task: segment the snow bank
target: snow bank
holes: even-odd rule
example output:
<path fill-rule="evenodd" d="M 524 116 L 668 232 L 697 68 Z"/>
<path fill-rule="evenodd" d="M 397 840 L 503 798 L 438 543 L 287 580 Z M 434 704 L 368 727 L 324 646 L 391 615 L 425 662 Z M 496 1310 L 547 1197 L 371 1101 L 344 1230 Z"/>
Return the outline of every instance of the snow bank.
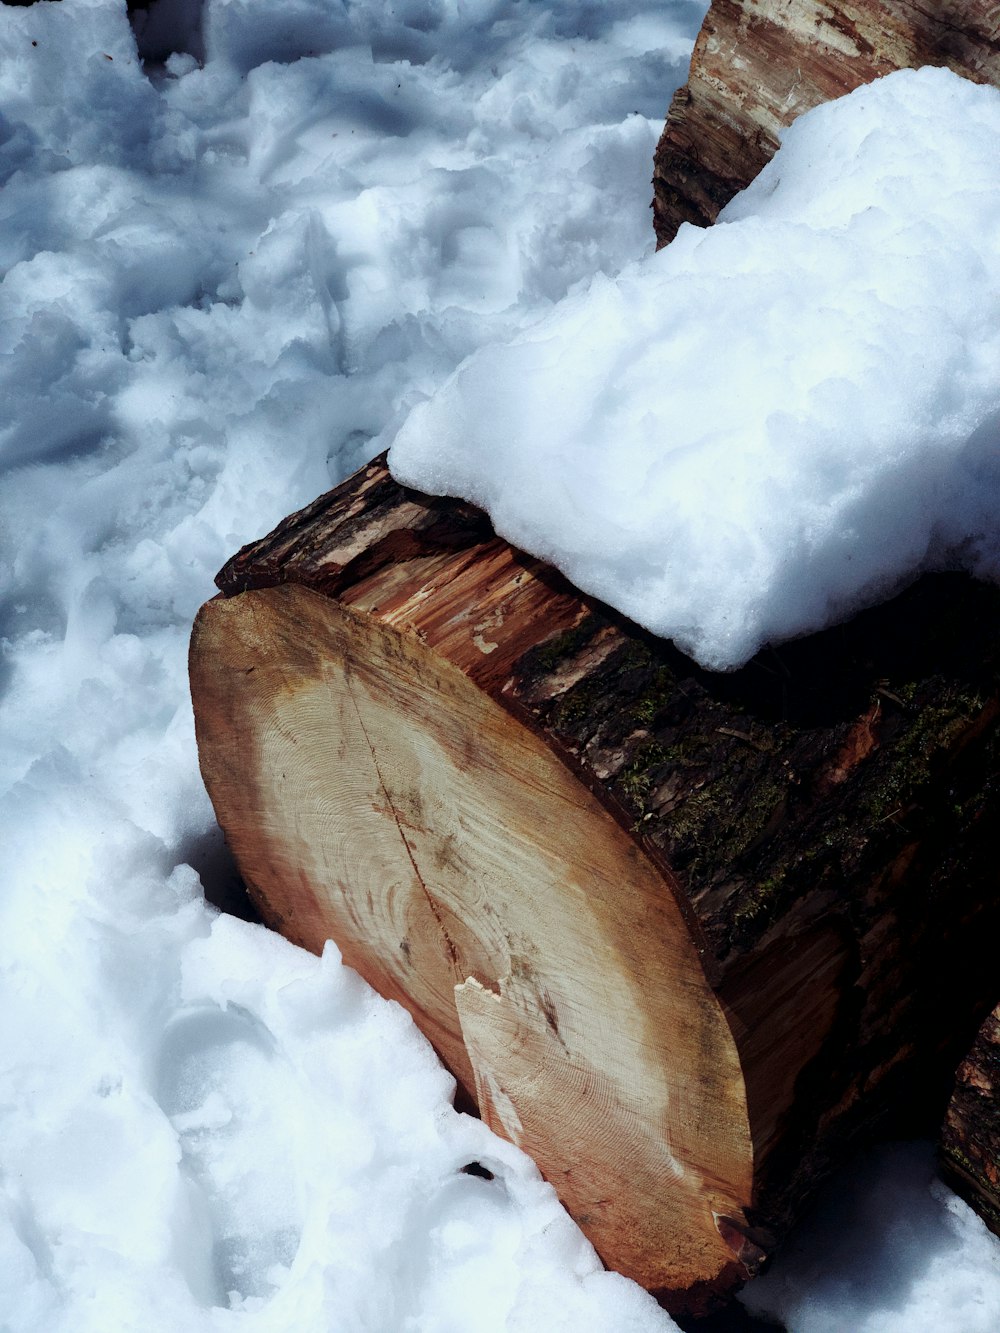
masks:
<path fill-rule="evenodd" d="M 887 594 L 922 568 L 957 562 L 982 576 L 1000 575 L 1000 92 L 931 68 L 900 72 L 804 115 L 788 130 L 778 155 L 707 231 L 685 226 L 670 247 L 568 297 L 539 324 L 472 356 L 430 402 L 416 407 L 395 437 L 390 462 L 397 478 L 426 490 L 463 496 L 486 508 L 505 537 L 561 567 L 573 581 L 716 669 L 739 667 L 761 646 L 824 626 Z"/>

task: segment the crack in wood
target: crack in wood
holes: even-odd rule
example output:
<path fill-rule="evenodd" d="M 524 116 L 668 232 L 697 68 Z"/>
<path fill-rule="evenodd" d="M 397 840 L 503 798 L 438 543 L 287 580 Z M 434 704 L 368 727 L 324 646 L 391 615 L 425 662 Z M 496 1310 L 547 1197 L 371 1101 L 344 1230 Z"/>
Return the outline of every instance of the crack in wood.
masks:
<path fill-rule="evenodd" d="M 345 665 L 345 679 L 348 694 L 355 711 L 359 725 L 371 754 L 373 764 L 379 783 L 415 876 L 420 886 L 432 914 L 440 929 L 451 964 L 457 976 L 461 977 L 458 951 L 447 929 L 440 911 L 420 871 L 412 849 L 404 831 L 402 822 L 381 772 L 375 748 L 364 722 L 353 688 L 350 669 Z"/>

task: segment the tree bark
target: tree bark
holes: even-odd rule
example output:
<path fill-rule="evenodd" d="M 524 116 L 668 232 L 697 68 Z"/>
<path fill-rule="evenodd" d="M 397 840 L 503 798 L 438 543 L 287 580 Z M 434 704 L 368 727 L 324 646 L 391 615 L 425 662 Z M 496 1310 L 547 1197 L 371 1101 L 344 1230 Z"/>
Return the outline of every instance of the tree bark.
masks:
<path fill-rule="evenodd" d="M 724 205 L 753 179 L 777 149 L 781 130 L 806 110 L 898 69 L 928 65 L 947 66 L 972 80 L 1000 85 L 1000 10 L 994 0 L 939 0 L 921 5 L 914 0 L 713 0 L 694 49 L 688 83 L 675 93 L 654 161 L 654 222 L 659 246 L 671 241 L 682 221 L 707 227 Z"/>
<path fill-rule="evenodd" d="M 942 1134 L 941 1157 L 944 1176 L 956 1191 L 970 1203 L 995 1234 L 1000 1235 L 1000 1011 L 1000 1006 L 990 1014 L 958 1071 Z"/>
<path fill-rule="evenodd" d="M 330 936 L 374 987 L 407 1006 L 491 1126 L 529 1150 L 607 1262 L 656 1291 L 672 1310 L 705 1308 L 759 1268 L 805 1199 L 850 1145 L 903 1103 L 941 1121 L 951 1074 L 994 997 L 995 863 L 1000 735 L 1000 592 L 956 575 L 930 578 L 852 624 L 764 654 L 733 675 L 707 673 L 498 538 L 478 510 L 399 487 L 379 459 L 229 562 L 194 627 L 191 678 L 202 772 L 223 829 L 266 921 L 314 951 Z"/>

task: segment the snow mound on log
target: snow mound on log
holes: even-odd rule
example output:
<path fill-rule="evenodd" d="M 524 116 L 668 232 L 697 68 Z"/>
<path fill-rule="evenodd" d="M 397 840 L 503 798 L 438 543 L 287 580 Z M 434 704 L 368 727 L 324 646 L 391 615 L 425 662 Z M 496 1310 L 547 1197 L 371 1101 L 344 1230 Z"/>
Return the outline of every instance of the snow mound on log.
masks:
<path fill-rule="evenodd" d="M 707 231 L 685 225 L 668 248 L 568 296 L 536 326 L 472 354 L 432 399 L 415 407 L 395 438 L 389 461 L 399 480 L 431 492 L 462 496 L 487 509 L 503 536 L 560 567 L 573 581 L 715 669 L 735 669 L 764 645 L 823 627 L 892 592 L 921 569 L 955 563 L 990 578 L 1000 570 L 1000 94 L 939 68 L 894 74 L 802 116 L 787 132 L 778 155 Z"/>

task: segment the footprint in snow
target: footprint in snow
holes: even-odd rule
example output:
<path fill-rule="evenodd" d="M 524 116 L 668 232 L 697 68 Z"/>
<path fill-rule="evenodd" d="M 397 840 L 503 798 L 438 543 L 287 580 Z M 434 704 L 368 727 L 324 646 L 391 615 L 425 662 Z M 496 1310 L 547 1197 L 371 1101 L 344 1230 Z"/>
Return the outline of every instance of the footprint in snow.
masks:
<path fill-rule="evenodd" d="M 476 1330 L 499 1327 L 517 1292 L 521 1276 L 517 1255 L 523 1238 L 520 1219 L 504 1181 L 504 1168 L 498 1163 L 471 1162 L 446 1180 L 410 1213 L 403 1238 L 389 1264 L 395 1260 L 395 1284 L 399 1293 L 400 1333 L 416 1333 L 432 1324 L 437 1333 L 472 1333 Z M 441 1322 L 443 1310 L 448 1312 L 445 1322 Z"/>
<path fill-rule="evenodd" d="M 286 1146 L 291 1079 L 266 1028 L 241 1008 L 207 1006 L 180 1012 L 164 1032 L 158 1061 L 156 1097 L 180 1137 L 184 1201 L 177 1229 L 178 1258 L 194 1295 L 204 1305 L 236 1306 L 246 1299 L 273 1296 L 286 1275 L 299 1246 L 302 1213 L 296 1169 Z"/>

